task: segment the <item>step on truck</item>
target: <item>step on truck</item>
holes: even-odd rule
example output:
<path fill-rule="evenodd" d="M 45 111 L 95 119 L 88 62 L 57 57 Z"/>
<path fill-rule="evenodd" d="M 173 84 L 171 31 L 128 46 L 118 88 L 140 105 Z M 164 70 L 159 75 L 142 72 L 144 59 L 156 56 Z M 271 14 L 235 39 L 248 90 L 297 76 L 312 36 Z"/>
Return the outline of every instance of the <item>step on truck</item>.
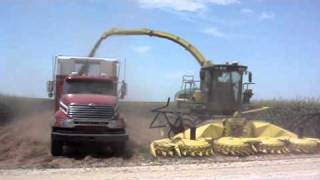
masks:
<path fill-rule="evenodd" d="M 64 145 L 75 144 L 96 143 L 110 146 L 114 153 L 120 155 L 124 153 L 128 136 L 125 121 L 119 110 L 118 97 L 124 97 L 126 94 L 126 84 L 123 80 L 120 84 L 118 77 L 120 63 L 115 59 L 80 57 L 56 56 L 54 61 L 53 72 L 53 80 L 47 82 L 47 86 L 48 96 L 54 98 L 54 122 L 51 129 L 51 155 L 56 156 L 63 155 L 63 149 Z M 121 84 L 121 89 L 117 89 Z"/>

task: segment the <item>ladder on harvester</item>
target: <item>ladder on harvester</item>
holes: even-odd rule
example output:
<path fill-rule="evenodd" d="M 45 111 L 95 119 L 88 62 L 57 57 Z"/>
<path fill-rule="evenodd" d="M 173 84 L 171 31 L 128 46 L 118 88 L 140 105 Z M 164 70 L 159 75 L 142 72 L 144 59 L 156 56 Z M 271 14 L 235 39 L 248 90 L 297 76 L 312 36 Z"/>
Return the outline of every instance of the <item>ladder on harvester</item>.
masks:
<path fill-rule="evenodd" d="M 193 102 L 194 103 L 192 98 L 196 89 L 198 89 L 197 83 L 201 82 L 196 80 L 195 80 L 193 75 L 185 75 L 182 77 L 182 81 L 180 90 L 176 95 L 175 100 L 176 102 L 177 108 L 181 108 L 190 106 Z"/>
<path fill-rule="evenodd" d="M 194 79 L 194 75 L 183 75 L 182 80 L 181 89 L 183 90 L 185 94 L 189 94 L 191 96 L 189 96 L 191 99 L 193 92 L 193 90 L 197 88 L 196 82 L 200 82 L 199 81 L 195 81 Z"/>

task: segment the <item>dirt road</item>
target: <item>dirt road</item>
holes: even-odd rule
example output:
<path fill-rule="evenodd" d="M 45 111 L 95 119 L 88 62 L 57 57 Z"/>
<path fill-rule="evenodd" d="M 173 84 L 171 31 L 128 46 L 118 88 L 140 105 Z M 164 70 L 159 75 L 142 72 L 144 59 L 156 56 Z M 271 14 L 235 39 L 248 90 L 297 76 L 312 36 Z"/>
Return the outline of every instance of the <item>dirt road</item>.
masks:
<path fill-rule="evenodd" d="M 127 158 L 112 157 L 108 153 L 104 154 L 100 154 L 100 152 L 91 151 L 85 152 L 80 148 L 76 148 L 77 151 L 71 152 L 62 157 L 53 157 L 49 154 L 50 132 L 50 124 L 53 120 L 52 104 L 48 101 L 31 100 L 24 103 L 20 102 L 15 104 L 23 105 L 22 109 L 27 109 L 21 112 L 31 112 L 27 114 L 23 113 L 12 121 L 0 124 L 0 169 L 2 169 L 0 179 L 24 179 L 24 174 L 28 174 L 28 177 L 35 179 L 54 177 L 62 177 L 75 179 L 74 175 L 81 177 L 85 177 L 95 179 L 112 179 L 112 177 L 118 177 L 124 179 L 134 179 L 138 178 L 143 179 L 161 178 L 166 179 L 173 177 L 180 179 L 191 176 L 200 175 L 205 179 L 212 179 L 212 176 L 220 175 L 227 179 L 240 177 L 241 178 L 246 178 L 248 174 L 250 178 L 270 178 L 275 171 L 275 180 L 280 177 L 289 175 L 295 177 L 311 178 L 320 179 L 317 168 L 320 167 L 320 154 L 309 155 L 303 154 L 297 155 L 293 154 L 279 155 L 260 155 L 244 157 L 240 157 L 224 156 L 217 154 L 213 156 L 204 158 L 167 158 L 153 159 L 148 152 L 148 148 L 150 141 L 160 138 L 158 130 L 153 129 L 149 129 L 149 124 L 154 115 L 149 110 L 162 105 L 158 103 L 142 102 L 121 102 L 121 110 L 126 118 L 131 139 L 130 141 L 131 157 Z M 7 170 L 16 168 L 31 169 L 42 169 L 40 170 Z M 66 169 L 64 168 L 101 168 L 103 169 Z M 175 169 L 180 169 L 184 172 L 180 175 Z M 277 159 L 282 159 L 279 163 Z M 54 168 L 63 168 L 62 170 Z"/>
<path fill-rule="evenodd" d="M 141 162 L 150 161 L 151 158 L 148 152 L 149 143 L 155 139 L 159 139 L 159 131 L 153 129 L 149 129 L 149 124 L 153 116 L 153 115 L 150 111 L 152 108 L 157 107 L 162 104 L 156 103 L 122 103 L 121 105 L 122 111 L 127 120 L 129 132 L 131 139 L 129 144 L 133 155 L 129 160 L 113 157 L 108 154 L 101 154 L 100 152 L 90 151 L 89 152 L 76 149 L 76 152 L 71 152 L 64 157 L 54 158 L 49 154 L 50 140 L 50 125 L 53 121 L 53 114 L 50 100 L 45 104 L 41 104 L 35 100 L 36 101 L 31 103 L 35 110 L 39 109 L 39 105 L 44 109 L 41 111 L 36 111 L 25 116 L 21 116 L 9 123 L 0 125 L 0 141 L 2 145 L 0 147 L 0 169 L 27 168 L 63 168 L 86 167 L 97 167 L 114 166 L 133 165 L 139 165 Z"/>
<path fill-rule="evenodd" d="M 17 180 L 21 179 L 26 180 L 50 179 L 54 180 L 59 179 L 76 180 L 89 179 L 100 180 L 117 179 L 161 179 L 159 180 L 173 179 L 177 180 L 182 179 L 280 179 L 316 179 L 320 179 L 320 158 L 299 158 L 297 159 L 284 160 L 260 161 L 237 162 L 229 163 L 214 163 L 169 165 L 161 166 L 153 166 L 147 165 L 143 166 L 123 167 L 91 168 L 61 169 L 37 170 L 0 170 L 0 179 L 13 180 Z"/>

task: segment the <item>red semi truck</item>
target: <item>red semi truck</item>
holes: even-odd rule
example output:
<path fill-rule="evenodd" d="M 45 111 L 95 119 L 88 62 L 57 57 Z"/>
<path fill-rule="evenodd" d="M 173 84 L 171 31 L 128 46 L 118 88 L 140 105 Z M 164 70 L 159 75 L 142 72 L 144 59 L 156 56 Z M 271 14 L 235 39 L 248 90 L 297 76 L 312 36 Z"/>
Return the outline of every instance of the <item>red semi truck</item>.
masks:
<path fill-rule="evenodd" d="M 113 152 L 120 155 L 124 152 L 128 138 L 125 121 L 119 111 L 118 96 L 124 97 L 126 92 L 126 88 L 121 86 L 121 92 L 117 92 L 119 83 L 118 79 L 119 65 L 118 61 L 114 59 L 96 58 L 80 57 L 56 56 L 53 71 L 53 81 L 48 81 L 47 88 L 49 97 L 54 97 L 55 109 L 55 120 L 52 126 L 51 137 L 51 155 L 56 156 L 63 155 L 63 145 L 79 143 L 86 143 L 90 142 L 107 144 L 111 147 Z M 125 85 L 124 80 L 122 85 Z"/>

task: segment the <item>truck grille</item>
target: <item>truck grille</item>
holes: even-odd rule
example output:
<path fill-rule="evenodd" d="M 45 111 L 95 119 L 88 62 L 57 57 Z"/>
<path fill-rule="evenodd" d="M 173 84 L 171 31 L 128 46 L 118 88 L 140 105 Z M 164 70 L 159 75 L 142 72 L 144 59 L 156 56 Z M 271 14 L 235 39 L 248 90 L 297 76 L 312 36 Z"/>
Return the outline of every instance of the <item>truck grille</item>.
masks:
<path fill-rule="evenodd" d="M 113 118 L 114 114 L 114 110 L 113 106 L 101 106 L 93 105 L 95 106 L 83 105 L 70 105 L 69 108 L 68 114 L 71 118 L 75 118 L 96 119 L 109 119 Z"/>

